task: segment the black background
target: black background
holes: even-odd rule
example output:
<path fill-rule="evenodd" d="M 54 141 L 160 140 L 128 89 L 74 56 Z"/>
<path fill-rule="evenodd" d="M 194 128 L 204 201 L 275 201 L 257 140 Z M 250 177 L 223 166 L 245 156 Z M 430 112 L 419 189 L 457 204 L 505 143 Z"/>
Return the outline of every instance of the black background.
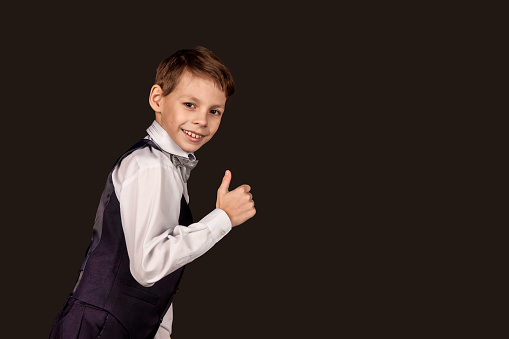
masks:
<path fill-rule="evenodd" d="M 372 332 L 406 336 L 417 330 L 433 303 L 437 281 L 426 274 L 428 255 L 418 250 L 429 232 L 418 228 L 429 221 L 425 210 L 433 207 L 422 197 L 432 191 L 434 183 L 425 178 L 436 169 L 412 156 L 425 155 L 420 142 L 413 144 L 418 125 L 425 122 L 415 77 L 431 70 L 417 61 L 426 51 L 416 50 L 402 27 L 382 20 L 383 32 L 375 21 L 377 8 L 331 10 L 328 6 L 222 3 L 191 6 L 149 2 L 136 6 L 26 4 L 25 8 L 5 8 L 3 28 L 3 158 L 6 235 L 2 252 L 4 271 L 3 288 L 10 305 L 8 333 L 29 333 L 26 338 L 47 337 L 52 320 L 73 287 L 90 238 L 97 205 L 109 170 L 118 156 L 144 135 L 154 116 L 147 102 L 158 62 L 177 50 L 202 45 L 214 51 L 233 72 L 237 92 L 230 100 L 220 128 L 214 139 L 196 154 L 200 161 L 189 182 L 192 213 L 197 220 L 215 207 L 215 197 L 225 169 L 232 170 L 232 188 L 249 183 L 257 206 L 257 216 L 235 229 L 206 254 L 188 266 L 175 302 L 174 338 L 218 337 L 223 338 L 303 338 L 332 336 L 363 337 Z"/>

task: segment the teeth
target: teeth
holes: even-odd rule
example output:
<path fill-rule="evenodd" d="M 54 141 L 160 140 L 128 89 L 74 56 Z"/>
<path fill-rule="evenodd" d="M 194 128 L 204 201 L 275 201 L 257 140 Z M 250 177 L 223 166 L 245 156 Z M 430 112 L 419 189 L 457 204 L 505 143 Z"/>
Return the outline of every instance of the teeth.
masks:
<path fill-rule="evenodd" d="M 193 137 L 194 138 L 195 138 L 199 139 L 203 137 L 203 136 L 195 134 L 189 131 L 185 130 L 183 130 L 185 133 Z"/>

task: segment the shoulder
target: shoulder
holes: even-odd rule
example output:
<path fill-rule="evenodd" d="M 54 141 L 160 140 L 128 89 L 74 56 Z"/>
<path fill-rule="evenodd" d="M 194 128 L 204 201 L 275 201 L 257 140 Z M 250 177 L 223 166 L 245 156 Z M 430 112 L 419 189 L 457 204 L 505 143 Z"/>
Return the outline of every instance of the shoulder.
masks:
<path fill-rule="evenodd" d="M 157 176 L 168 175 L 173 176 L 177 174 L 175 167 L 171 161 L 169 154 L 163 152 L 153 147 L 146 146 L 136 150 L 124 158 L 120 163 L 116 165 L 112 173 L 112 177 L 115 184 L 124 183 L 130 179 L 142 174 L 146 174 L 152 176 Z"/>
<path fill-rule="evenodd" d="M 171 160 L 170 155 L 154 147 L 148 145 L 144 147 L 136 150 L 122 160 L 121 166 L 127 163 L 129 164 L 134 163 L 140 169 L 156 166 L 160 166 L 174 168 L 174 166 Z"/>

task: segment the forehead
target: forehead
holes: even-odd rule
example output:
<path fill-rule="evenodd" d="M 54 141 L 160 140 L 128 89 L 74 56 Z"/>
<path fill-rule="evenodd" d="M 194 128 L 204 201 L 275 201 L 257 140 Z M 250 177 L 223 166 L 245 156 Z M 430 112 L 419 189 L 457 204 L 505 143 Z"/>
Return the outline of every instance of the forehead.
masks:
<path fill-rule="evenodd" d="M 173 91 L 180 96 L 183 95 L 192 95 L 194 96 L 199 95 L 204 96 L 204 99 L 207 98 L 218 100 L 222 100 L 226 101 L 226 95 L 216 83 L 213 79 L 206 77 L 198 76 L 191 73 L 187 71 L 184 71 L 181 76 L 177 85 Z"/>

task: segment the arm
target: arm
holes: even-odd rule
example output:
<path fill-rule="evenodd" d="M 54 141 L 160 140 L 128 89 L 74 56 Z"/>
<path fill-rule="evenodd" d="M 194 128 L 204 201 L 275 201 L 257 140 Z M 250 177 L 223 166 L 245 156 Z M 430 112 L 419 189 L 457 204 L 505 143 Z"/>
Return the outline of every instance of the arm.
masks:
<path fill-rule="evenodd" d="M 202 255 L 208 250 L 231 230 L 231 223 L 227 214 L 220 209 L 215 209 L 201 220 L 186 227 L 178 224 L 178 219 L 183 188 L 178 172 L 159 162 L 148 166 L 144 166 L 134 170 L 123 167 L 125 172 L 131 174 L 122 183 L 121 187 L 117 190 L 119 197 L 122 221 L 130 263 L 131 274 L 142 286 L 150 286 L 165 276 Z M 126 158 L 121 166 L 138 167 L 136 159 L 130 159 Z"/>
<path fill-rule="evenodd" d="M 253 216 L 256 212 L 254 208 L 254 202 L 250 193 L 250 187 L 246 185 L 241 186 L 235 190 L 230 192 L 227 190 L 231 181 L 231 175 L 230 171 L 227 171 L 224 177 L 221 185 L 218 191 L 216 204 L 217 208 L 221 207 L 226 209 L 228 215 L 231 216 L 232 225 L 236 226 Z M 164 317 L 162 322 L 154 339 L 169 339 L 172 331 L 173 311 L 173 303 Z"/>

